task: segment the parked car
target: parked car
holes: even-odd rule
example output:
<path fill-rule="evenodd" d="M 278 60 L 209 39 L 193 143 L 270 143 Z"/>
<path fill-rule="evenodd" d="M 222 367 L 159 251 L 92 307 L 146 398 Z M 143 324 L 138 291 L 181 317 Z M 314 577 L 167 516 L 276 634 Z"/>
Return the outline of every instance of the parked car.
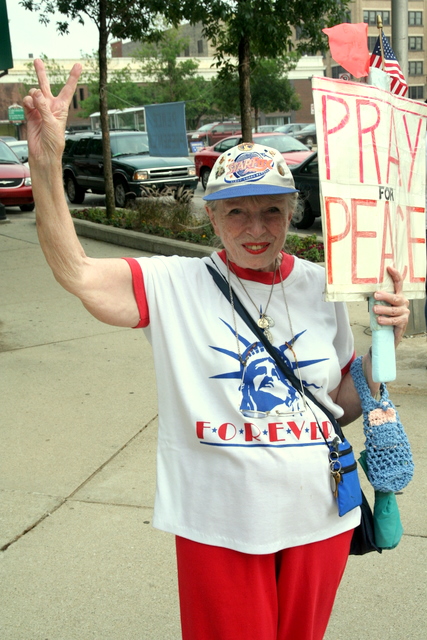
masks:
<path fill-rule="evenodd" d="M 190 151 L 194 153 L 205 147 L 210 146 L 231 135 L 241 133 L 241 124 L 237 121 L 225 121 L 206 124 L 201 127 L 196 131 L 187 133 L 187 137 L 189 144 Z"/>
<path fill-rule="evenodd" d="M 168 192 L 172 189 L 177 199 L 188 195 L 188 189 L 192 192 L 196 189 L 198 180 L 193 162 L 185 157 L 152 157 L 149 153 L 148 133 L 136 131 L 111 131 L 110 134 L 115 200 L 117 206 L 124 207 L 128 199 L 156 193 Z M 78 204 L 84 201 L 86 190 L 98 194 L 105 194 L 105 189 L 102 138 L 99 132 L 88 132 L 67 136 L 62 162 L 64 186 L 69 202 Z"/>
<path fill-rule="evenodd" d="M 0 140 L 0 201 L 5 207 L 15 206 L 19 206 L 22 211 L 31 211 L 35 208 L 31 184 L 30 171 L 18 158 L 9 146 L 2 140 Z"/>
<path fill-rule="evenodd" d="M 272 125 L 267 124 L 263 125 L 259 125 L 257 130 L 256 132 L 259 133 L 267 133 L 275 131 L 277 127 L 277 125 Z M 255 128 L 252 129 L 253 133 L 255 133 L 255 129 Z"/>
<path fill-rule="evenodd" d="M 287 123 L 287 124 L 276 127 L 274 130 L 278 132 L 285 133 L 292 136 L 308 125 L 308 123 Z"/>
<path fill-rule="evenodd" d="M 310 148 L 314 145 L 317 145 L 316 129 L 316 125 L 313 123 L 308 125 L 299 131 L 294 134 L 294 138 L 298 140 Z"/>
<path fill-rule="evenodd" d="M 300 197 L 302 198 L 303 208 L 298 215 L 293 218 L 292 222 L 293 226 L 299 229 L 308 229 L 313 225 L 315 218 L 321 216 L 320 197 L 319 180 L 318 161 L 317 152 L 313 152 L 308 158 L 298 165 L 290 166 L 291 173 L 292 172 L 296 187 L 300 192 Z"/>
<path fill-rule="evenodd" d="M 6 142 L 13 141 L 17 141 L 17 139 L 15 137 L 6 135 L 7 136 L 0 136 L 0 140 L 2 140 Z"/>
<path fill-rule="evenodd" d="M 16 141 L 18 140 L 5 141 L 8 145 L 14 152 L 22 163 L 28 163 L 28 142 L 25 140 Z"/>
<path fill-rule="evenodd" d="M 298 164 L 311 154 L 310 150 L 304 145 L 288 135 L 274 132 L 268 134 L 262 133 L 253 134 L 253 141 L 257 143 L 277 149 L 284 157 L 288 165 Z M 242 143 L 242 136 L 233 136 L 224 139 L 215 145 L 201 150 L 196 153 L 194 157 L 197 176 L 198 176 L 204 189 L 206 189 L 207 182 L 212 168 L 219 155 L 232 147 Z"/>

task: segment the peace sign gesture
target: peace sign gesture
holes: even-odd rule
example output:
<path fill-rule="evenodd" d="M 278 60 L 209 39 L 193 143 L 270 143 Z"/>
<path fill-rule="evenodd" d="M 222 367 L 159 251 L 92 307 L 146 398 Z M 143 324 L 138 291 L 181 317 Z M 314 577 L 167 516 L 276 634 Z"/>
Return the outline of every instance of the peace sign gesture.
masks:
<path fill-rule="evenodd" d="M 54 161 L 61 157 L 64 146 L 64 137 L 69 107 L 76 88 L 81 71 L 81 64 L 75 64 L 72 69 L 67 81 L 57 97 L 52 95 L 44 64 L 40 59 L 35 59 L 34 65 L 38 80 L 39 88 L 32 88 L 24 99 L 23 103 L 27 122 L 27 133 L 30 161 L 37 162 L 39 166 Z"/>

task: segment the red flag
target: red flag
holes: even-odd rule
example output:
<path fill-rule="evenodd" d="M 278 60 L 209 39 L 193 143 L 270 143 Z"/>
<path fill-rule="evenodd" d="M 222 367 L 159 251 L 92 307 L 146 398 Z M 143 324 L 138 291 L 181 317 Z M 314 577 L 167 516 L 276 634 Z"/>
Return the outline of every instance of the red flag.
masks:
<path fill-rule="evenodd" d="M 349 23 L 343 23 L 330 28 L 326 28 L 321 30 L 328 35 L 331 54 L 333 59 L 356 78 L 367 76 L 369 72 L 369 64 L 370 56 L 367 44 L 367 33 L 368 25 L 364 23 L 351 24 Z"/>
<path fill-rule="evenodd" d="M 384 71 L 389 74 L 391 78 L 390 87 L 390 92 L 401 96 L 405 96 L 408 90 L 408 86 L 400 66 L 388 40 L 382 32 L 382 41 L 384 54 Z M 378 38 L 373 51 L 370 62 L 370 66 L 379 68 L 383 68 L 383 63 L 381 54 L 380 37 Z"/>

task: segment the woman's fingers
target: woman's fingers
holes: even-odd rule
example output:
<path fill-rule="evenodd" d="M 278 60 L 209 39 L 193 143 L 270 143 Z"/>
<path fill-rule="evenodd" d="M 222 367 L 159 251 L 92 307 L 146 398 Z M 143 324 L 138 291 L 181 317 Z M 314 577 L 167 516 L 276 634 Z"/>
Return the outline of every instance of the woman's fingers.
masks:
<path fill-rule="evenodd" d="M 69 105 L 75 92 L 82 69 L 82 67 L 79 63 L 75 63 L 73 67 L 68 78 L 66 83 L 61 90 L 57 98 L 65 102 Z"/>
<path fill-rule="evenodd" d="M 65 84 L 56 98 L 52 95 L 44 64 L 39 58 L 34 61 L 34 66 L 38 80 L 39 88 L 32 88 L 29 92 L 30 96 L 37 99 L 37 103 L 43 106 L 45 105 L 55 114 L 62 111 L 65 105 L 68 107 L 75 92 L 80 75 L 83 67 L 78 63 L 74 65 Z M 44 98 L 45 102 L 43 102 L 42 97 Z"/>
<path fill-rule="evenodd" d="M 50 84 L 48 80 L 44 64 L 39 58 L 34 61 L 34 66 L 38 81 L 39 87 L 42 92 L 44 96 L 51 98 L 53 97 L 50 89 Z"/>
<path fill-rule="evenodd" d="M 377 321 L 379 325 L 386 326 L 393 326 L 395 335 L 395 347 L 399 344 L 408 323 L 410 311 L 409 310 L 409 302 L 402 292 L 403 286 L 403 280 L 399 271 L 391 267 L 388 267 L 388 272 L 393 281 L 394 287 L 394 293 L 382 290 L 374 293 L 375 300 L 384 304 L 375 304 L 373 310 L 377 315 Z"/>

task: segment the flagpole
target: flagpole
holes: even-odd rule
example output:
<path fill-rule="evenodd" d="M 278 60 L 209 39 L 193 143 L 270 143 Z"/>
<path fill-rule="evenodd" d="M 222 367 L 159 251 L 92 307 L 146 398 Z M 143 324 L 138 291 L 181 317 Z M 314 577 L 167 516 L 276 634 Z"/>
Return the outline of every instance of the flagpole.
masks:
<path fill-rule="evenodd" d="M 384 62 L 384 60 L 383 37 L 382 39 L 383 29 L 382 18 L 380 14 L 377 14 L 377 27 L 379 30 L 379 34 L 380 46 L 382 62 L 382 68 L 383 72 L 385 67 Z"/>
<path fill-rule="evenodd" d="M 368 296 L 368 305 L 370 316 L 370 326 L 372 334 L 372 377 L 375 382 L 388 382 L 396 379 L 396 360 L 394 344 L 394 331 L 392 326 L 379 325 L 377 321 L 377 317 L 373 310 L 374 305 L 385 304 L 375 300 L 374 295 Z M 383 27 L 381 15 L 377 14 L 377 27 L 379 31 L 379 38 L 383 74 L 385 72 L 385 58 L 383 44 Z M 378 79 L 372 82 L 373 86 L 377 85 Z"/>

